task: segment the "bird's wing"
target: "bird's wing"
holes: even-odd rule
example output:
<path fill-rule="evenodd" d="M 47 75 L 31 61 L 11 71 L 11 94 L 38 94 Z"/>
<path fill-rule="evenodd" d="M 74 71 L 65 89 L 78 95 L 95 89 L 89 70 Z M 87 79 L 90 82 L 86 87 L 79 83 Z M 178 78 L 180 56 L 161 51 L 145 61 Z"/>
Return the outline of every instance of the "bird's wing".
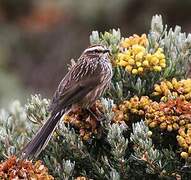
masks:
<path fill-rule="evenodd" d="M 99 75 L 100 68 L 97 68 L 97 70 L 93 71 L 89 69 L 88 68 L 86 64 L 75 64 L 77 65 L 73 66 L 71 70 L 69 71 L 61 82 L 58 89 L 55 94 L 50 108 L 53 111 L 58 111 L 78 102 L 84 98 L 88 93 L 99 85 L 101 81 L 101 77 Z M 83 71 L 88 70 L 85 72 Z"/>

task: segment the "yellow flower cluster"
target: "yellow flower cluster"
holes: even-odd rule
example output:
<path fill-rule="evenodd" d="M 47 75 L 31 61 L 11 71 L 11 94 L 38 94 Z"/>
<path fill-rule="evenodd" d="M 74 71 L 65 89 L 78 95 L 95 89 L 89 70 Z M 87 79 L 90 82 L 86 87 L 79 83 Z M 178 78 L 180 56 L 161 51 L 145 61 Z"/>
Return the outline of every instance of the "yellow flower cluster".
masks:
<path fill-rule="evenodd" d="M 180 134 L 178 135 L 177 136 L 177 140 L 180 146 L 181 148 L 182 146 L 183 151 L 181 153 L 181 157 L 185 159 L 188 159 L 186 158 L 191 157 L 191 122 L 189 125 L 188 123 L 185 127 L 181 127 L 178 132 Z"/>
<path fill-rule="evenodd" d="M 166 67 L 166 63 L 165 56 L 163 52 L 163 49 L 159 48 L 153 53 L 149 53 L 146 46 L 148 41 L 145 34 L 140 37 L 137 35 L 133 35 L 135 36 L 126 39 L 121 42 L 121 46 L 123 50 L 122 49 L 121 53 L 118 53 L 117 57 L 116 64 L 125 68 L 126 71 L 133 74 L 142 74 L 146 71 L 156 71 L 160 72 L 162 69 Z"/>
<path fill-rule="evenodd" d="M 113 110 L 115 114 L 113 120 L 115 122 L 119 122 L 126 121 L 126 123 L 129 119 L 129 115 L 127 114 L 131 113 L 136 114 L 141 116 L 145 114 L 145 109 L 151 104 L 152 100 L 150 100 L 148 96 L 141 96 L 140 98 L 137 96 L 135 96 L 130 99 L 131 100 L 126 100 L 122 102 L 122 103 L 117 106 L 114 107 Z"/>
<path fill-rule="evenodd" d="M 178 99 L 170 99 L 166 102 L 159 102 L 161 103 L 155 102 L 151 103 L 151 105 L 147 108 L 145 118 L 146 119 L 145 122 L 152 128 L 159 126 L 161 130 L 166 130 L 170 132 L 174 130 L 176 131 L 177 130 L 181 127 L 186 127 L 190 122 L 191 124 L 191 103 L 190 103 L 180 98 L 176 98 Z"/>
<path fill-rule="evenodd" d="M 124 48 L 128 48 L 136 44 L 138 44 L 145 47 L 148 45 L 148 40 L 146 34 L 141 34 L 143 35 L 139 36 L 137 34 L 133 34 L 135 35 L 131 36 L 128 38 L 123 39 L 120 45 L 120 46 Z"/>
<path fill-rule="evenodd" d="M 69 112 L 68 114 L 64 115 L 64 122 L 67 123 L 68 123 L 79 133 L 83 140 L 87 141 L 88 140 L 93 136 L 98 134 L 100 125 L 100 123 L 98 120 L 100 111 L 102 111 L 102 106 L 100 101 L 96 101 L 96 102 L 94 105 L 91 110 L 94 114 L 94 115 L 87 111 L 83 109 L 80 109 L 80 108 Z M 99 109 L 99 112 L 96 110 Z M 96 116 L 98 117 L 95 117 Z"/>
<path fill-rule="evenodd" d="M 163 99 L 168 99 L 166 98 L 170 95 L 171 96 L 178 97 L 178 96 L 189 101 L 191 100 L 191 79 L 184 79 L 179 81 L 178 82 L 176 78 L 174 78 L 170 81 L 165 80 L 161 82 L 159 83 L 161 84 L 155 84 L 154 86 L 154 90 L 153 95 L 160 96 L 162 96 Z"/>

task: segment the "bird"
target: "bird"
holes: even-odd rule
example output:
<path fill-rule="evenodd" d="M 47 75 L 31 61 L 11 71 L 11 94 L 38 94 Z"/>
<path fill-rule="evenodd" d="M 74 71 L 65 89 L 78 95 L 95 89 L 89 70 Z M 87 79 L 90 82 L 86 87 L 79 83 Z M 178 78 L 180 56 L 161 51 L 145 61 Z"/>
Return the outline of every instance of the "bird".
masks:
<path fill-rule="evenodd" d="M 55 92 L 49 107 L 50 116 L 41 128 L 37 132 L 32 139 L 21 151 L 21 155 L 23 159 L 29 159 L 31 156 L 36 158 L 47 145 L 58 123 L 63 115 L 70 110 L 74 108 L 79 107 L 83 109 L 88 109 L 94 104 L 96 100 L 100 98 L 107 88 L 108 89 L 113 75 L 112 71 L 112 67 L 110 57 L 110 50 L 105 46 L 98 44 L 97 45 L 93 45 L 84 50 L 79 58 L 75 64 L 71 66 L 69 70 L 61 81 L 56 91 Z"/>

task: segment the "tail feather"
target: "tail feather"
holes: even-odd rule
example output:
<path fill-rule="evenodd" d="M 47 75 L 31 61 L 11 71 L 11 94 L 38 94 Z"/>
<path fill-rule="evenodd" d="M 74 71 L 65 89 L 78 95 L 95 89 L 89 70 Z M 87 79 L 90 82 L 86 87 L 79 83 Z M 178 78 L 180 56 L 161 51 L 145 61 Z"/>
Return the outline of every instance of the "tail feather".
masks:
<path fill-rule="evenodd" d="M 21 150 L 21 154 L 22 158 L 26 159 L 32 156 L 37 157 L 46 146 L 48 143 L 51 137 L 51 136 L 55 129 L 57 124 L 62 116 L 63 114 L 63 112 L 58 112 L 58 113 L 51 116 L 47 121 L 39 130 L 33 139 Z"/>

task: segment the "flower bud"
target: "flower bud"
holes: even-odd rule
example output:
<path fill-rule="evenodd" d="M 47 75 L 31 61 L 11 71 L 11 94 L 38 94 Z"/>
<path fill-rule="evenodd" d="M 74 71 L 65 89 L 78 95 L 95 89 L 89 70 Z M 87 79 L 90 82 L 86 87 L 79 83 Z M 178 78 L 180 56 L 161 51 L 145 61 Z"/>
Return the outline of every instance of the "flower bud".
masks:
<path fill-rule="evenodd" d="M 186 152 L 181 152 L 181 156 L 183 159 L 187 159 L 188 157 L 188 153 Z"/>

